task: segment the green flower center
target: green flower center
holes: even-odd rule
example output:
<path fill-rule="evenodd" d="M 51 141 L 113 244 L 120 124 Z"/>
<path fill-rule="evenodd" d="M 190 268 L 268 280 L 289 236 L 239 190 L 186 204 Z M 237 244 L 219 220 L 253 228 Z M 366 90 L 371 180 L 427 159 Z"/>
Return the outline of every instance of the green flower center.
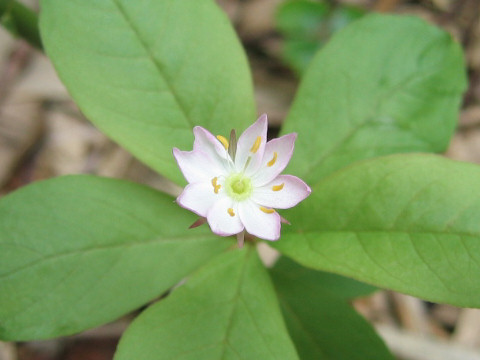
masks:
<path fill-rule="evenodd" d="M 237 174 L 233 174 L 229 176 L 226 180 L 225 184 L 225 188 L 228 195 L 233 199 L 237 201 L 241 201 L 247 199 L 251 194 L 253 190 L 250 178 L 246 177 L 241 173 Z"/>

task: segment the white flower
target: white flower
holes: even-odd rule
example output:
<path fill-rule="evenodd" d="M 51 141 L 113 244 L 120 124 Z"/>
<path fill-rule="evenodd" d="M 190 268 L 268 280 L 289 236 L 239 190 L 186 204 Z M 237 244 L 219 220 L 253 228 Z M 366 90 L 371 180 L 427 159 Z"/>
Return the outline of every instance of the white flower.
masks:
<path fill-rule="evenodd" d="M 284 209 L 293 207 L 308 196 L 312 190 L 300 179 L 291 175 L 280 175 L 292 156 L 296 134 L 292 133 L 266 142 L 267 128 L 267 116 L 263 115 L 240 136 L 237 144 L 229 144 L 236 149 L 229 148 L 228 140 L 221 136 L 214 136 L 204 128 L 197 126 L 193 129 L 195 137 L 193 151 L 184 151 L 174 148 L 173 153 L 185 178 L 189 183 L 177 199 L 179 205 L 207 219 L 209 226 L 214 233 L 223 236 L 227 236 L 241 233 L 245 230 L 256 237 L 268 240 L 277 240 L 280 236 L 281 218 L 274 208 Z"/>

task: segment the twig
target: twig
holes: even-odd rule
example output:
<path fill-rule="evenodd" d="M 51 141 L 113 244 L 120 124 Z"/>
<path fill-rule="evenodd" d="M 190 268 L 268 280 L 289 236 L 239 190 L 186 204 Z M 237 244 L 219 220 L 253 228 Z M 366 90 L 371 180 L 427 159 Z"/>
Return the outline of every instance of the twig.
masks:
<path fill-rule="evenodd" d="M 375 11 L 382 12 L 388 12 L 393 10 L 398 4 L 401 0 L 378 0 L 375 5 L 374 8 Z"/>
<path fill-rule="evenodd" d="M 480 309 L 462 309 L 455 330 L 454 334 L 452 338 L 456 343 L 468 346 L 480 346 Z"/>
<path fill-rule="evenodd" d="M 15 348 L 14 344 L 10 343 L 0 342 L 0 360 L 17 360 L 16 348 Z"/>
<path fill-rule="evenodd" d="M 376 327 L 377 331 L 384 340 L 393 353 L 400 358 L 407 360 L 480 360 L 480 356 L 479 352 L 462 347 L 450 342 L 444 342 L 421 336 L 417 333 L 409 333 L 390 326 L 381 325 Z"/>

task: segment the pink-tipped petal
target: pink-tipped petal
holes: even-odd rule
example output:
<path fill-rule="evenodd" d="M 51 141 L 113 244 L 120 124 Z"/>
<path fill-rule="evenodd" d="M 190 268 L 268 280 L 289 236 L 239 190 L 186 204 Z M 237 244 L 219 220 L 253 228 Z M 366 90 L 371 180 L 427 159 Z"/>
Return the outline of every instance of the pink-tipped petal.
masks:
<path fill-rule="evenodd" d="M 254 174 L 252 179 L 257 187 L 267 184 L 280 174 L 285 168 L 290 160 L 294 149 L 294 145 L 297 135 L 296 133 L 290 133 L 279 138 L 273 139 L 266 144 L 264 155 L 260 166 L 256 174 Z"/>
<path fill-rule="evenodd" d="M 186 186 L 183 191 L 177 199 L 177 203 L 182 207 L 192 211 L 198 215 L 203 217 L 207 216 L 208 211 L 217 200 L 222 196 L 220 190 L 217 195 L 214 191 L 214 188 L 211 182 L 202 182 L 200 183 L 192 183 Z"/>
<path fill-rule="evenodd" d="M 244 225 L 247 232 L 261 239 L 273 241 L 278 240 L 280 236 L 281 222 L 280 215 L 276 212 L 266 213 L 260 209 L 260 206 L 248 200 L 246 201 L 240 202 L 238 208 L 241 220 Z"/>
<path fill-rule="evenodd" d="M 214 161 L 218 161 L 223 165 L 228 157 L 228 152 L 218 139 L 212 134 L 207 130 L 200 126 L 195 126 L 193 131 L 195 138 L 193 149 L 195 150 L 199 150 L 205 153 Z"/>
<path fill-rule="evenodd" d="M 185 178 L 189 183 L 204 182 L 210 181 L 215 176 L 225 175 L 226 169 L 218 162 L 211 159 L 207 154 L 200 150 L 186 151 L 182 151 L 174 147 L 173 153 L 178 165 L 182 172 Z"/>
<path fill-rule="evenodd" d="M 311 192 L 310 187 L 298 177 L 290 175 L 280 175 L 269 183 L 261 187 L 255 188 L 252 196 L 252 200 L 262 206 L 273 208 L 285 209 L 293 207 L 306 198 Z"/>
<path fill-rule="evenodd" d="M 232 201 L 229 197 L 224 196 L 217 200 L 209 210 L 207 214 L 207 221 L 213 233 L 222 236 L 228 236 L 236 234 L 243 231 L 244 227 L 239 217 L 237 204 Z M 231 209 L 232 213 L 229 213 L 229 209 Z"/>
<path fill-rule="evenodd" d="M 249 157 L 252 157 L 245 172 L 248 175 L 252 174 L 259 167 L 262 160 L 265 149 L 266 140 L 268 123 L 266 114 L 262 114 L 257 121 L 244 131 L 238 140 L 237 145 L 237 150 L 235 158 L 235 166 L 237 171 L 239 172 L 243 171 L 247 162 Z"/>

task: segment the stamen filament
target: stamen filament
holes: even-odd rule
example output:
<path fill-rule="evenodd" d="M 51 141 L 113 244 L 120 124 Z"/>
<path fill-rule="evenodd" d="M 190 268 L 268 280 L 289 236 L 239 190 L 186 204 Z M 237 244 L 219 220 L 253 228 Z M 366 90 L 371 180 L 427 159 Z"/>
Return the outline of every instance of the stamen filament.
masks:
<path fill-rule="evenodd" d="M 217 135 L 216 138 L 222 143 L 226 150 L 228 150 L 229 146 L 228 140 L 223 136 L 221 135 Z"/>
<path fill-rule="evenodd" d="M 256 153 L 258 150 L 260 146 L 262 140 L 261 136 L 258 136 L 255 141 L 255 142 L 250 150 L 252 153 Z"/>
<path fill-rule="evenodd" d="M 267 164 L 268 167 L 270 167 L 274 165 L 277 159 L 278 154 L 276 153 L 278 152 L 274 152 L 273 157 Z"/>
<path fill-rule="evenodd" d="M 236 133 L 234 129 L 232 129 L 230 135 L 230 145 L 228 149 L 229 154 L 232 160 L 235 161 L 236 152 L 237 146 Z"/>
<path fill-rule="evenodd" d="M 227 213 L 228 211 L 228 213 L 231 217 L 235 216 L 235 212 L 234 212 L 233 208 L 228 208 Z"/>
<path fill-rule="evenodd" d="M 244 167 L 243 172 L 245 172 L 251 160 L 251 156 L 250 155 L 247 159 L 247 160 Z M 243 173 L 242 176 L 243 178 Z"/>
<path fill-rule="evenodd" d="M 275 191 L 279 191 L 283 189 L 284 185 L 284 183 L 283 183 L 279 185 L 276 185 L 272 186 L 272 190 Z"/>
<path fill-rule="evenodd" d="M 275 210 L 273 209 L 262 207 L 260 207 L 260 210 L 264 212 L 264 213 L 271 214 L 275 212 Z"/>

